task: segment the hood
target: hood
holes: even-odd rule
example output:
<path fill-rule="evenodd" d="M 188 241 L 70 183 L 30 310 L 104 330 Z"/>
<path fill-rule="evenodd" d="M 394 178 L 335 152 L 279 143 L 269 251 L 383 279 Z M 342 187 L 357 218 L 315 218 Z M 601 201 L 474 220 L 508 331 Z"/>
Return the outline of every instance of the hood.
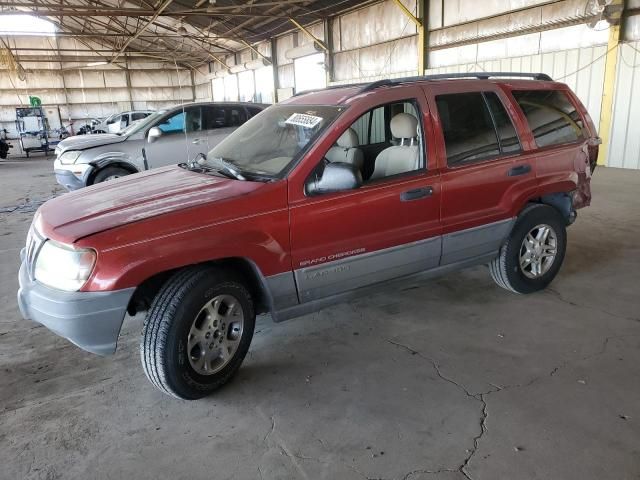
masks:
<path fill-rule="evenodd" d="M 87 135 L 82 135 L 74 136 L 64 139 L 56 146 L 56 151 L 59 156 L 59 154 L 69 150 L 84 150 L 90 148 L 111 144 L 119 143 L 125 140 L 127 137 L 114 134 L 91 134 Z"/>
<path fill-rule="evenodd" d="M 66 243 L 73 243 L 79 239 L 99 232 L 164 214 L 172 213 L 193 207 L 231 200 L 237 197 L 244 196 L 268 184 L 258 182 L 240 181 L 189 171 L 177 166 L 171 166 L 113 180 L 64 194 L 45 203 L 40 209 L 37 216 L 38 228 L 48 237 Z"/>

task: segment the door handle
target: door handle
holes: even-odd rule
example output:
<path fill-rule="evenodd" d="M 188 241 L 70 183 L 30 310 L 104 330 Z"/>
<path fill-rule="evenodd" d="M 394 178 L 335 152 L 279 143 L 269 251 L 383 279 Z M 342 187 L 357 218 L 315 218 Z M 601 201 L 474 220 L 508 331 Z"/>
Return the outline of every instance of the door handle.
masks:
<path fill-rule="evenodd" d="M 530 172 L 532 167 L 528 164 L 524 164 L 511 168 L 508 172 L 508 176 L 517 176 L 526 174 Z"/>
<path fill-rule="evenodd" d="M 192 142 L 192 144 L 196 144 L 196 145 L 201 143 L 201 139 L 194 139 Z"/>
<path fill-rule="evenodd" d="M 400 198 L 403 202 L 415 200 L 431 196 L 433 193 L 433 188 L 430 186 L 425 187 L 414 189 L 401 193 Z"/>

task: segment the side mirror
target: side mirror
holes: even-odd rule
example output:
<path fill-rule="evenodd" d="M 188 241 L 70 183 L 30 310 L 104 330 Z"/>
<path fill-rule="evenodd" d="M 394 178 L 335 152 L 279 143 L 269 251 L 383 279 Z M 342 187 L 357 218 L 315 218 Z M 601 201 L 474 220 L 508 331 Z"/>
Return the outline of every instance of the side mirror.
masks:
<path fill-rule="evenodd" d="M 152 127 L 148 132 L 147 137 L 148 143 L 152 143 L 162 136 L 163 134 L 162 130 L 161 130 L 157 127 Z"/>
<path fill-rule="evenodd" d="M 306 188 L 308 194 L 312 195 L 337 192 L 356 189 L 362 185 L 363 181 L 360 171 L 356 166 L 349 163 L 337 162 L 326 164 L 320 176 L 314 175 L 307 183 Z"/>

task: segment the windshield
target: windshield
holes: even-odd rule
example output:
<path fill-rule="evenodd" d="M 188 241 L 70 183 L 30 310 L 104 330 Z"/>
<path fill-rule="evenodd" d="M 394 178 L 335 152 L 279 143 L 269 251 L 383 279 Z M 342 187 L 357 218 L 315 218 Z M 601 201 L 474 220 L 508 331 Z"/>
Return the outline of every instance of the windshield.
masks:
<path fill-rule="evenodd" d="M 119 132 L 118 135 L 124 136 L 128 136 L 137 133 L 142 130 L 153 122 L 159 119 L 167 110 L 163 110 L 154 113 L 144 118 L 145 119 L 138 120 Z"/>
<path fill-rule="evenodd" d="M 301 152 L 317 138 L 340 114 L 345 108 L 332 106 L 274 105 L 252 118 L 236 130 L 210 151 L 207 156 L 206 165 L 215 169 L 222 161 L 243 173 L 279 177 L 297 159 Z"/>

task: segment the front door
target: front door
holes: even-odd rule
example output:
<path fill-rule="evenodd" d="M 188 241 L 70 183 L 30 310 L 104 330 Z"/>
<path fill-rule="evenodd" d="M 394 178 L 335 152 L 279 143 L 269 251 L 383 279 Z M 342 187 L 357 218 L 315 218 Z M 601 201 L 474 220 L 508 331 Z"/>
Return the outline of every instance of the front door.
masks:
<path fill-rule="evenodd" d="M 207 154 L 206 141 L 206 136 L 203 137 L 201 107 L 195 106 L 182 109 L 171 113 L 161 119 L 154 126 L 159 128 L 163 134 L 150 144 L 147 140 L 145 149 L 149 168 L 154 168 L 192 161 L 200 153 Z"/>
<path fill-rule="evenodd" d="M 394 107 L 383 109 L 388 112 L 402 112 L 408 122 L 414 122 L 410 138 L 385 138 L 391 149 L 364 161 L 394 163 L 396 168 L 386 168 L 392 174 L 367 181 L 358 189 L 312 196 L 305 194 L 304 187 L 295 178 L 290 183 L 290 211 L 292 256 L 293 268 L 301 302 L 306 302 L 351 290 L 360 287 L 432 268 L 438 265 L 441 251 L 440 224 L 440 179 L 423 141 L 425 125 L 429 120 L 425 99 L 419 89 L 404 88 L 399 92 L 381 92 L 379 103 L 366 111 L 354 111 L 345 113 L 354 132 L 362 122 L 362 118 L 384 104 Z M 318 158 L 319 162 L 309 175 L 315 175 L 329 159 Z M 331 141 L 336 142 L 346 128 L 336 129 Z M 363 152 L 351 152 L 345 158 L 359 158 Z M 365 140 L 358 140 L 355 145 L 365 144 L 371 136 L 368 132 Z M 415 155 L 416 163 L 405 161 L 410 155 Z M 391 119 L 389 114 L 383 121 L 389 123 Z M 394 145 L 402 139 L 403 147 Z M 392 133 L 388 127 L 384 131 Z"/>

